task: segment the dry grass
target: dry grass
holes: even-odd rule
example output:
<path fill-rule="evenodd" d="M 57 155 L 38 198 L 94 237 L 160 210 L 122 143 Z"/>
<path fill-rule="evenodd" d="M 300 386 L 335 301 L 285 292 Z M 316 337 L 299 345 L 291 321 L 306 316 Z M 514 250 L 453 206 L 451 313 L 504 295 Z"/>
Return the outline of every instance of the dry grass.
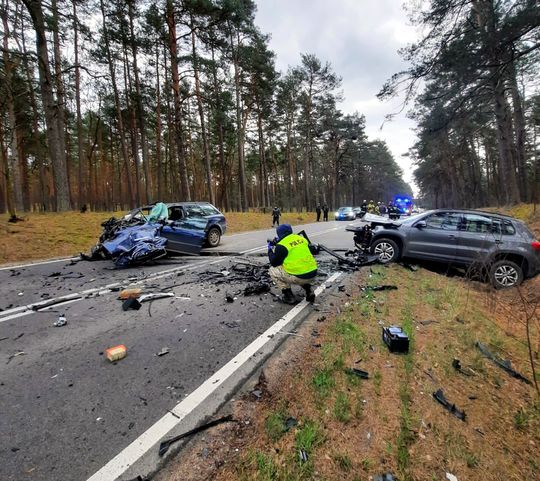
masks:
<path fill-rule="evenodd" d="M 101 231 L 100 223 L 112 216 L 118 216 L 124 214 L 120 212 L 88 212 L 84 214 L 77 212 L 65 213 L 32 213 L 23 216 L 24 222 L 13 224 L 7 222 L 9 216 L 5 215 L 0 217 L 0 264 L 67 256 L 75 255 L 82 251 L 86 252 L 95 244 Z M 228 224 L 228 233 L 270 228 L 272 224 L 271 215 L 258 213 L 234 213 L 226 213 Z M 283 213 L 281 221 L 294 225 L 315 220 L 315 214 L 309 213 Z"/>
<path fill-rule="evenodd" d="M 306 330 L 303 351 L 296 348 L 291 356 L 273 368 L 276 377 L 268 380 L 268 392 L 258 404 L 248 397 L 235 405 L 235 415 L 243 427 L 223 427 L 215 438 L 205 435 L 206 456 L 201 457 L 201 445 L 193 447 L 191 456 L 158 481 L 197 480 L 238 481 L 363 480 L 384 472 L 392 472 L 400 481 L 445 479 L 445 471 L 454 474 L 459 480 L 500 481 L 540 478 L 540 405 L 533 388 L 513 378 L 481 356 L 474 344 L 477 339 L 504 357 L 511 359 L 515 369 L 531 378 L 521 314 L 514 293 L 494 293 L 486 287 L 438 275 L 423 269 L 413 273 L 395 265 L 387 268 L 378 267 L 367 282 L 371 284 L 387 283 L 399 286 L 397 291 L 375 293 L 357 289 L 367 281 L 359 276 L 351 281 L 347 291 L 352 294 L 337 316 L 328 315 L 324 323 L 315 323 L 320 335 L 315 341 Z M 403 326 L 412 334 L 412 349 L 409 355 L 390 354 L 381 341 L 381 322 Z M 442 408 L 431 396 L 439 388 L 443 387 L 446 397 L 467 413 L 467 422 L 462 422 Z M 474 376 L 467 377 L 451 368 L 454 357 L 474 370 Z M 370 380 L 361 380 L 344 373 L 348 365 L 370 372 Z M 287 432 L 279 430 L 279 422 L 288 416 L 297 417 L 299 425 Z M 310 438 L 308 463 L 299 462 L 298 449 Z M 537 340 L 540 334 L 535 327 L 533 335 Z M 419 321 L 437 321 L 426 326 Z"/>

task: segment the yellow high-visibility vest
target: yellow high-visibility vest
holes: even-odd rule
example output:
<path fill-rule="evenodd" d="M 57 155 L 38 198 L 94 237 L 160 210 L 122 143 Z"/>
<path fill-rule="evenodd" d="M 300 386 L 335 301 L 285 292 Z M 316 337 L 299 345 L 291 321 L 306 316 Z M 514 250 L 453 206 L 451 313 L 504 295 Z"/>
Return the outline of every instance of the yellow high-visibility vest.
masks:
<path fill-rule="evenodd" d="M 295 275 L 304 275 L 317 269 L 317 263 L 310 251 L 307 240 L 302 236 L 295 234 L 290 234 L 278 242 L 278 245 L 281 245 L 287 249 L 288 254 L 283 263 L 283 268 L 288 274 Z"/>

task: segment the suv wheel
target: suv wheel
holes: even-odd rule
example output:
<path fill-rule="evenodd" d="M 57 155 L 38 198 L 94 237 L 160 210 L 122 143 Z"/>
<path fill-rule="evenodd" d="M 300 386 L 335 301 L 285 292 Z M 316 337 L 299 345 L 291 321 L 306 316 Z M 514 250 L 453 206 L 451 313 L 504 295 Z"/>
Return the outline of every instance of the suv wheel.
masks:
<path fill-rule="evenodd" d="M 221 232 L 218 227 L 213 227 L 208 231 L 207 238 L 207 242 L 210 247 L 216 247 L 219 245 L 221 237 Z"/>
<path fill-rule="evenodd" d="M 508 288 L 517 286 L 521 284 L 523 280 L 523 273 L 522 268 L 512 261 L 508 260 L 499 260 L 492 265 L 490 271 L 490 279 L 493 286 L 497 289 Z"/>
<path fill-rule="evenodd" d="M 371 253 L 378 256 L 380 262 L 384 264 L 395 261 L 399 258 L 400 254 L 399 248 L 395 241 L 387 238 L 383 238 L 375 240 L 371 247 Z"/>

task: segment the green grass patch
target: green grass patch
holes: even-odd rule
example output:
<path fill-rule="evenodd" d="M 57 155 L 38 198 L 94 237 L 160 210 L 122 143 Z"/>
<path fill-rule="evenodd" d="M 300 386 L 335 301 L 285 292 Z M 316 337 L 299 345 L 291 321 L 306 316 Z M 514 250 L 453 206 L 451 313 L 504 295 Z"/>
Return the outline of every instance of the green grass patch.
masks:
<path fill-rule="evenodd" d="M 274 442 L 278 440 L 287 432 L 285 424 L 286 418 L 286 413 L 282 410 L 278 410 L 273 412 L 272 412 L 266 417 L 264 425 L 267 436 Z"/>
<path fill-rule="evenodd" d="M 319 446 L 324 440 L 324 435 L 322 430 L 320 426 L 315 421 L 307 420 L 296 433 L 296 441 L 295 443 L 297 450 L 304 449 L 309 456 L 315 447 Z"/>
<path fill-rule="evenodd" d="M 327 397 L 335 385 L 335 381 L 333 371 L 327 368 L 323 368 L 316 370 L 313 376 L 312 381 L 313 386 L 317 394 L 322 397 Z"/>
<path fill-rule="evenodd" d="M 255 456 L 256 460 L 256 466 L 258 474 L 260 479 L 266 481 L 273 481 L 277 479 L 278 471 L 277 467 L 273 460 L 270 456 L 260 452 L 256 452 Z"/>
<path fill-rule="evenodd" d="M 334 408 L 334 415 L 337 420 L 343 423 L 349 422 L 351 415 L 351 409 L 350 402 L 346 393 L 339 392 L 336 397 Z"/>
<path fill-rule="evenodd" d="M 333 453 L 332 457 L 334 461 L 340 470 L 347 472 L 351 470 L 353 466 L 352 462 L 350 458 L 347 454 L 341 453 Z"/>

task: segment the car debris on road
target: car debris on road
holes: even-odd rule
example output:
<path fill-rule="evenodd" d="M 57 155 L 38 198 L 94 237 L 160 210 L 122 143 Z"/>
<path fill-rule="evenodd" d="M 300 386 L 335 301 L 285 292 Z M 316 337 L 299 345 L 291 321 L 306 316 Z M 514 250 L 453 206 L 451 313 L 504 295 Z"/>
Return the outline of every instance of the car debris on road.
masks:
<path fill-rule="evenodd" d="M 433 398 L 443 406 L 447 410 L 456 417 L 464 422 L 466 419 L 466 415 L 465 411 L 461 410 L 447 400 L 442 389 L 438 389 L 437 391 L 433 393 Z"/>
<path fill-rule="evenodd" d="M 110 362 L 114 362 L 123 359 L 127 354 L 127 349 L 125 345 L 118 345 L 113 347 L 112 347 L 105 350 L 105 354 L 107 358 Z"/>
<path fill-rule="evenodd" d="M 514 370 L 511 366 L 511 361 L 501 359 L 489 351 L 487 347 L 478 340 L 475 344 L 476 346 L 482 353 L 486 357 L 495 363 L 499 367 L 505 371 L 511 376 L 524 382 L 530 385 L 533 383 L 530 380 L 518 372 Z"/>

